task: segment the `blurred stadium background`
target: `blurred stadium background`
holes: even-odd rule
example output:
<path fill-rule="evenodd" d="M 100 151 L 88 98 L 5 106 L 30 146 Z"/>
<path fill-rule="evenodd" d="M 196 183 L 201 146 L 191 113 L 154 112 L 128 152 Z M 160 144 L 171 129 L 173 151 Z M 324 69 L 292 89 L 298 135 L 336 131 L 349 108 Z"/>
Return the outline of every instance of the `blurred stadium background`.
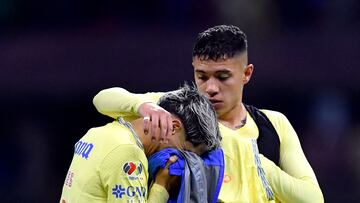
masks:
<path fill-rule="evenodd" d="M 140 0 L 124 1 L 68 0 L 56 1 L 34 0 L 0 0 L 0 57 L 1 129 L 0 196 L 1 202 L 58 202 L 63 182 L 72 157 L 74 144 L 90 127 L 102 125 L 111 119 L 97 113 L 92 104 L 92 97 L 103 88 L 121 86 L 133 92 L 156 91 L 167 91 L 178 87 L 184 80 L 192 81 L 191 53 L 193 42 L 198 32 L 218 24 L 236 24 L 248 34 L 250 62 L 256 66 L 252 80 L 245 90 L 245 102 L 261 107 L 280 111 L 287 115 L 298 133 L 305 153 L 315 172 L 324 194 L 326 202 L 356 202 L 360 197 L 360 71 L 360 0 L 320 0 L 234 1 L 228 0 L 216 1 L 164 0 L 150 1 Z"/>

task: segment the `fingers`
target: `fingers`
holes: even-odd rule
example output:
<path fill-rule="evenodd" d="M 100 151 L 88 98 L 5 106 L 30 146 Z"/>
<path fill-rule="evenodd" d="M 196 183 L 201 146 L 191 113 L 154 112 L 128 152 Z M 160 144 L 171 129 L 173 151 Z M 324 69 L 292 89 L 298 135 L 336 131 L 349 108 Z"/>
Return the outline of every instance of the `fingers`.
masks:
<path fill-rule="evenodd" d="M 160 119 L 156 114 L 151 114 L 153 115 L 146 116 L 143 118 L 143 122 L 144 134 L 146 135 L 150 134 L 152 142 L 153 141 L 162 141 L 161 136 L 159 136 L 157 132 L 159 131 Z"/>
<path fill-rule="evenodd" d="M 146 135 L 150 134 L 152 142 L 153 141 L 158 141 L 161 143 L 167 143 L 168 139 L 171 135 L 173 130 L 172 119 L 172 118 L 171 114 L 164 109 L 157 105 L 153 103 L 143 103 L 139 108 L 139 113 L 144 119 L 143 123 L 144 131 L 145 135 Z"/>
<path fill-rule="evenodd" d="M 174 155 L 170 157 L 165 166 L 165 168 L 160 168 L 156 175 L 155 179 L 155 183 L 156 183 L 162 186 L 168 190 L 166 191 L 170 191 L 171 188 L 175 186 L 173 185 L 180 185 L 179 180 L 181 180 L 180 177 L 171 175 L 169 173 L 169 169 L 170 165 L 176 162 L 178 158 L 178 157 Z"/>
<path fill-rule="evenodd" d="M 172 119 L 170 115 L 165 115 L 160 117 L 160 121 L 159 126 L 160 124 L 161 133 L 160 135 L 162 141 L 163 139 L 164 143 L 168 143 L 168 139 L 171 135 L 172 131 Z"/>
<path fill-rule="evenodd" d="M 171 137 L 170 136 L 172 135 L 173 128 L 173 125 L 171 115 L 167 120 L 167 131 L 166 135 L 167 139 Z"/>
<path fill-rule="evenodd" d="M 157 133 L 159 129 L 159 118 L 157 114 L 153 114 L 151 117 L 150 122 L 150 131 L 151 139 L 154 140 L 159 141 L 159 139 L 161 144 L 162 142 L 160 138 Z"/>
<path fill-rule="evenodd" d="M 176 155 L 172 155 L 169 159 L 166 164 L 166 167 L 165 168 L 169 169 L 169 166 L 174 163 L 178 160 L 178 157 Z"/>
<path fill-rule="evenodd" d="M 150 116 L 146 116 L 143 118 L 143 122 L 144 132 L 146 136 L 149 132 L 150 118 Z"/>
<path fill-rule="evenodd" d="M 172 119 L 171 114 L 166 112 L 165 112 L 158 117 L 159 121 L 158 125 L 160 132 L 160 142 L 168 143 L 169 138 L 171 135 L 173 130 Z"/>

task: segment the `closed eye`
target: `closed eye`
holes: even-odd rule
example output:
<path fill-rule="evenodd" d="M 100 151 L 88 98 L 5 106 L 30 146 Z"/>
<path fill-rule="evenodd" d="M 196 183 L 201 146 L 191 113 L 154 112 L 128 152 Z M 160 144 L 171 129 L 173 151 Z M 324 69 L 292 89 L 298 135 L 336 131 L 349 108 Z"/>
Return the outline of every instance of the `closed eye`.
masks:
<path fill-rule="evenodd" d="M 199 79 L 203 81 L 209 80 L 208 79 L 208 77 L 204 75 L 200 75 L 202 76 L 198 76 L 198 80 Z"/>
<path fill-rule="evenodd" d="M 231 75 L 224 73 L 222 73 L 218 75 L 217 78 L 218 80 L 223 81 L 227 80 L 230 76 Z"/>

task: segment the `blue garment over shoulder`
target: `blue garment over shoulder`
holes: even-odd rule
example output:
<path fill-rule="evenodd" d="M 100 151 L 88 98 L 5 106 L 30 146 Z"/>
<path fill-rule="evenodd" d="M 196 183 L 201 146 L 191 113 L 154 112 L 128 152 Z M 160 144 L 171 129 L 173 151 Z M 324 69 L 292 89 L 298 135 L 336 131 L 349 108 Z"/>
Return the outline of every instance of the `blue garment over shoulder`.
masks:
<path fill-rule="evenodd" d="M 168 202 L 185 203 L 191 202 L 210 203 L 216 203 L 218 198 L 224 175 L 224 155 L 222 149 L 213 150 L 202 155 L 201 157 L 192 152 L 186 151 L 182 151 L 172 148 L 166 148 L 154 154 L 148 159 L 149 165 L 149 182 L 153 181 L 157 171 L 161 168 L 165 167 L 167 162 L 172 155 L 176 155 L 178 159 L 176 162 L 169 166 L 169 174 L 172 175 L 181 176 L 181 184 L 179 192 L 177 195 L 177 199 L 169 199 Z"/>

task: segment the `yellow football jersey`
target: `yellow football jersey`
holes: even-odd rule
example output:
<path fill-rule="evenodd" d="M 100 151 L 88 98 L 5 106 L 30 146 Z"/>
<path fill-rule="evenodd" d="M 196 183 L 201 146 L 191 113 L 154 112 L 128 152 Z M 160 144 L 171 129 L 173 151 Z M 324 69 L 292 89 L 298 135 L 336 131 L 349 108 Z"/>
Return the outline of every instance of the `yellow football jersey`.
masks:
<path fill-rule="evenodd" d="M 133 134 L 129 127 L 124 125 L 121 121 L 115 121 L 104 126 L 91 129 L 75 144 L 74 155 L 64 183 L 60 202 L 64 203 L 83 202 L 128 202 L 147 202 L 148 198 L 148 164 L 147 159 L 137 136 Z M 168 197 L 167 191 L 159 185 L 153 184 L 151 193 L 156 196 L 154 202 L 166 202 Z"/>

